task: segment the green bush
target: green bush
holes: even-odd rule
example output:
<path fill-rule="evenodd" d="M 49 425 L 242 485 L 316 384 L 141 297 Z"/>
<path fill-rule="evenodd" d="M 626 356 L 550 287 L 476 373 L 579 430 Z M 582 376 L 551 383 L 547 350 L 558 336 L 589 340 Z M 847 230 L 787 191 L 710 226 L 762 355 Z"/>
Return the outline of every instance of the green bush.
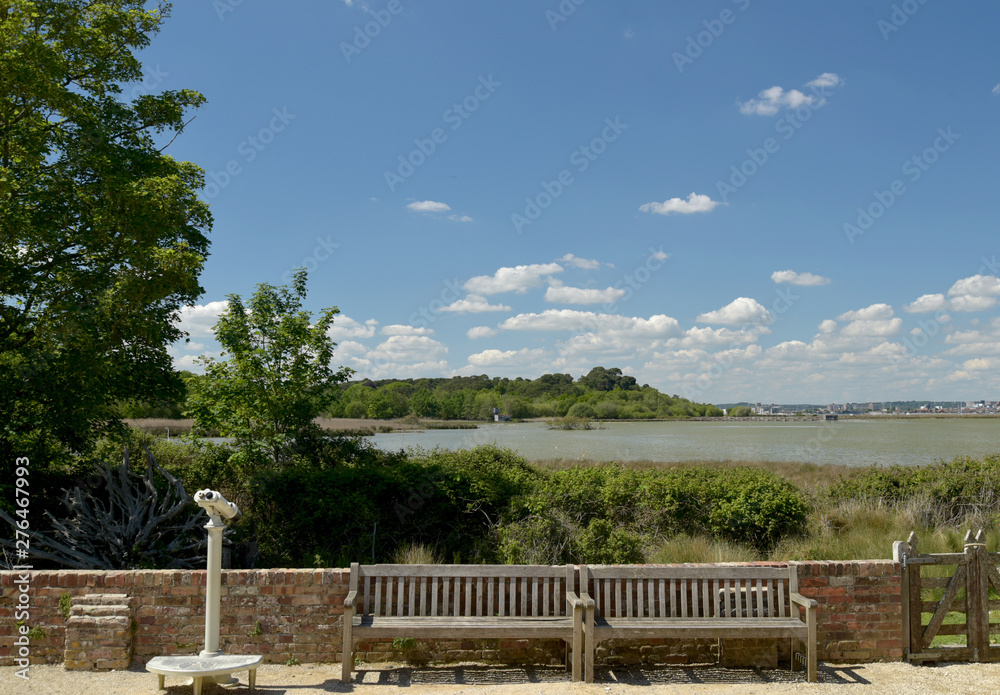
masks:
<path fill-rule="evenodd" d="M 588 403 L 579 402 L 572 405 L 567 411 L 566 416 L 574 418 L 588 418 L 593 419 L 598 417 L 597 411 Z"/>

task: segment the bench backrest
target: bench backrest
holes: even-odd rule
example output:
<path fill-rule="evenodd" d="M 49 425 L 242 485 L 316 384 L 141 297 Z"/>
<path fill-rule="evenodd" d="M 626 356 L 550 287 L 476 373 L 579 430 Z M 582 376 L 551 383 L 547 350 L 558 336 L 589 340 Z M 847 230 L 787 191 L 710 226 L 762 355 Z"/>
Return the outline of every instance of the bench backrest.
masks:
<path fill-rule="evenodd" d="M 646 618 L 676 617 L 681 618 L 772 618 L 797 616 L 791 605 L 788 592 L 797 592 L 797 575 L 794 567 L 734 566 L 585 566 L 581 567 L 581 588 L 586 585 L 595 602 L 598 615 L 607 617 Z"/>
<path fill-rule="evenodd" d="M 566 590 L 575 591 L 575 571 L 573 566 L 513 565 L 361 565 L 354 563 L 351 567 L 350 590 L 358 592 L 358 614 L 378 616 L 439 616 L 462 617 L 489 616 L 514 617 L 557 617 L 567 615 Z"/>

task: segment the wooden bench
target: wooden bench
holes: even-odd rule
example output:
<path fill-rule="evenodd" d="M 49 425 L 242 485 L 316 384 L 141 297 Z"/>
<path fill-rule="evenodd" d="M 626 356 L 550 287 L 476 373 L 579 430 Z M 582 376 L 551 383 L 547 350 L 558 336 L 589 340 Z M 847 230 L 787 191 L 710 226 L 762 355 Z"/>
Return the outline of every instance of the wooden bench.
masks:
<path fill-rule="evenodd" d="M 362 565 L 352 563 L 349 591 L 344 604 L 342 682 L 349 683 L 354 669 L 354 646 L 359 638 L 396 638 L 457 639 L 495 638 L 499 639 L 562 638 L 567 644 L 567 664 L 572 651 L 572 679 L 577 682 L 582 676 L 583 619 L 584 603 L 575 593 L 575 566 L 505 565 Z"/>
<path fill-rule="evenodd" d="M 584 628 L 586 645 L 585 680 L 593 683 L 595 647 L 605 639 L 694 638 L 790 638 L 792 648 L 791 669 L 795 670 L 796 659 L 795 642 L 801 640 L 806 646 L 807 681 L 816 682 L 816 620 L 817 602 L 798 594 L 797 573 L 795 567 L 736 566 L 584 566 L 580 567 L 580 595 L 586 605 Z"/>

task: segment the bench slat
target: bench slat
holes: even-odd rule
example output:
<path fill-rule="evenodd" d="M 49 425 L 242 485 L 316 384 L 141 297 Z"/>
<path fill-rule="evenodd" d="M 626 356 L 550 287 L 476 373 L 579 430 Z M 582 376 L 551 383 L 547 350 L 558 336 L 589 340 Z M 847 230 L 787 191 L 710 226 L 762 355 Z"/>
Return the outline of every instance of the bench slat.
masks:
<path fill-rule="evenodd" d="M 375 587 L 375 602 L 373 611 L 373 615 L 381 615 L 381 605 L 382 583 L 382 577 L 380 576 L 376 578 Z"/>
<path fill-rule="evenodd" d="M 684 565 L 644 566 L 613 566 L 587 565 L 593 578 L 665 578 L 686 578 L 690 579 L 701 578 L 722 578 L 729 577 L 733 579 L 782 578 L 788 579 L 789 571 L 788 567 L 748 566 L 706 566 Z"/>
<path fill-rule="evenodd" d="M 442 564 L 424 565 L 384 565 L 361 565 L 359 569 L 361 576 L 376 577 L 400 576 L 455 577 L 515 577 L 524 575 L 555 578 L 565 576 L 566 569 L 565 565 L 550 566 L 544 565 L 449 565 Z"/>

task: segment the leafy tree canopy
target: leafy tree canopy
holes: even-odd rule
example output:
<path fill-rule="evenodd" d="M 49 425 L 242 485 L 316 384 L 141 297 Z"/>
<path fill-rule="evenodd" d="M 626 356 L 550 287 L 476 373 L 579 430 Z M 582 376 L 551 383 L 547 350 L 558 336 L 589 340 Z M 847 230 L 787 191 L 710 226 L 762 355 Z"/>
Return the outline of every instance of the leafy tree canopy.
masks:
<path fill-rule="evenodd" d="M 169 13 L 169 3 L 150 8 L 143 0 L 10 0 L 0 3 L 0 394 L 0 460 L 29 455 L 41 463 L 88 449 L 98 436 L 117 427 L 119 401 L 175 396 L 181 384 L 165 348 L 184 335 L 175 322 L 179 308 L 196 300 L 203 292 L 197 280 L 209 247 L 210 212 L 196 194 L 203 185 L 203 170 L 162 153 L 166 144 L 184 129 L 186 112 L 203 104 L 203 96 L 190 90 L 144 94 L 133 86 L 144 77 L 136 52 L 146 47 Z"/>
<path fill-rule="evenodd" d="M 204 378 L 188 382 L 193 392 L 188 402 L 198 430 L 217 430 L 223 435 L 234 439 L 239 457 L 246 463 L 269 461 L 275 468 L 288 462 L 296 446 L 316 434 L 312 420 L 327 409 L 335 396 L 335 386 L 348 379 L 352 371 L 342 367 L 336 372 L 329 367 L 335 345 L 328 333 L 339 311 L 336 306 L 323 310 L 315 324 L 302 304 L 306 297 L 307 271 L 297 270 L 291 287 L 276 287 L 262 282 L 246 307 L 239 295 L 228 295 L 228 307 L 215 326 L 216 337 L 228 359 L 200 358 L 205 370 Z"/>

